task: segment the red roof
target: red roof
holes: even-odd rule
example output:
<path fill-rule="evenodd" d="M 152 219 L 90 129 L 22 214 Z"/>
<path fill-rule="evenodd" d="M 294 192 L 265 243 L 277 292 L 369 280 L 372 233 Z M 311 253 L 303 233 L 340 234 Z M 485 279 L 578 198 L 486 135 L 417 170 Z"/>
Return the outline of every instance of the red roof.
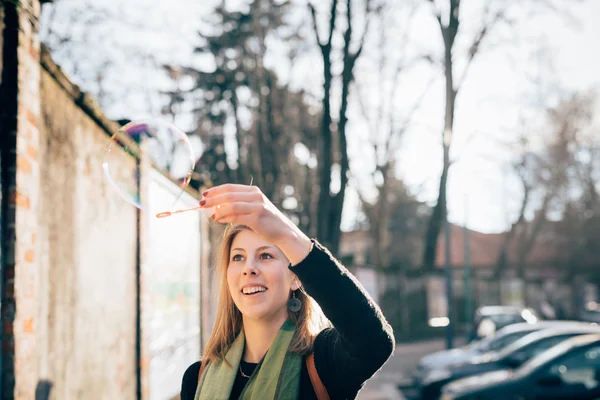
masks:
<path fill-rule="evenodd" d="M 505 233 L 487 234 L 471 230 L 467 230 L 470 241 L 470 260 L 472 266 L 492 266 L 496 265 L 501 247 L 503 243 Z M 555 248 L 547 237 L 539 236 L 537 239 L 526 260 L 528 264 L 539 264 L 556 261 L 559 256 Z M 451 264 L 454 266 L 461 266 L 465 264 L 464 253 L 465 235 L 464 228 L 456 225 L 451 225 Z M 508 264 L 516 262 L 518 258 L 520 239 L 518 231 L 513 237 L 508 247 Z M 436 267 L 443 267 L 445 264 L 445 239 L 444 230 L 442 230 L 438 241 L 436 263 Z"/>

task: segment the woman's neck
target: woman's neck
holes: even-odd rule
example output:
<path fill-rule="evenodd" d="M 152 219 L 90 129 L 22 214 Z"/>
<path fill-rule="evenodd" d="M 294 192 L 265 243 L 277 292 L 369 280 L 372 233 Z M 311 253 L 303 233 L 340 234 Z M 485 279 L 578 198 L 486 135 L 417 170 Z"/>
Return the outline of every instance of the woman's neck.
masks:
<path fill-rule="evenodd" d="M 266 353 L 279 331 L 281 327 L 287 318 L 287 314 L 279 319 L 266 321 L 262 320 L 243 319 L 243 324 L 245 336 L 245 346 L 243 360 L 250 363 L 259 363 Z"/>

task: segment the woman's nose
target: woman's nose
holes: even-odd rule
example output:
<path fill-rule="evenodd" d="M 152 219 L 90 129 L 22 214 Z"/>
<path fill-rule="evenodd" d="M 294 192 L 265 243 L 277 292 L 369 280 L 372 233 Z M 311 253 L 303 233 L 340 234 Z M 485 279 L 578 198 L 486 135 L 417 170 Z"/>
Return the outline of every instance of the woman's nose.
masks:
<path fill-rule="evenodd" d="M 245 264 L 243 270 L 243 274 L 244 276 L 248 276 L 249 275 L 254 276 L 258 275 L 258 271 L 255 267 L 254 263 L 250 261 Z"/>

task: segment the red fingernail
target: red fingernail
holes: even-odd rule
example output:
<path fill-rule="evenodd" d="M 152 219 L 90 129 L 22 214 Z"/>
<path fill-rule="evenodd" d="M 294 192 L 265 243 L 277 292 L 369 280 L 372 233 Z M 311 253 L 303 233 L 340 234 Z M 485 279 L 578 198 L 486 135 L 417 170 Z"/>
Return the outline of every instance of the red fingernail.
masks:
<path fill-rule="evenodd" d="M 214 213 L 211 217 L 213 220 L 216 220 Z"/>
<path fill-rule="evenodd" d="M 203 197 L 206 197 L 208 195 L 208 191 L 204 191 L 202 194 Z"/>
<path fill-rule="evenodd" d="M 199 204 L 201 205 L 199 206 L 204 206 L 206 202 L 205 200 L 201 200 Z"/>

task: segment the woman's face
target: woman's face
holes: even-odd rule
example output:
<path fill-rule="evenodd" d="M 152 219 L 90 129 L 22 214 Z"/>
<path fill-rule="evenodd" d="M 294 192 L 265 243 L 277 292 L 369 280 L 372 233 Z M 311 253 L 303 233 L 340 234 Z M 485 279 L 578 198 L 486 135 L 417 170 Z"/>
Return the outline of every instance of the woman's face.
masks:
<path fill-rule="evenodd" d="M 298 289 L 298 282 L 294 279 L 295 275 L 288 269 L 289 261 L 281 251 L 272 244 L 262 239 L 251 230 L 243 230 L 237 234 L 232 243 L 227 274 L 227 279 L 229 290 L 234 302 L 245 318 L 264 320 L 283 319 L 287 318 L 287 303 L 291 290 Z"/>

